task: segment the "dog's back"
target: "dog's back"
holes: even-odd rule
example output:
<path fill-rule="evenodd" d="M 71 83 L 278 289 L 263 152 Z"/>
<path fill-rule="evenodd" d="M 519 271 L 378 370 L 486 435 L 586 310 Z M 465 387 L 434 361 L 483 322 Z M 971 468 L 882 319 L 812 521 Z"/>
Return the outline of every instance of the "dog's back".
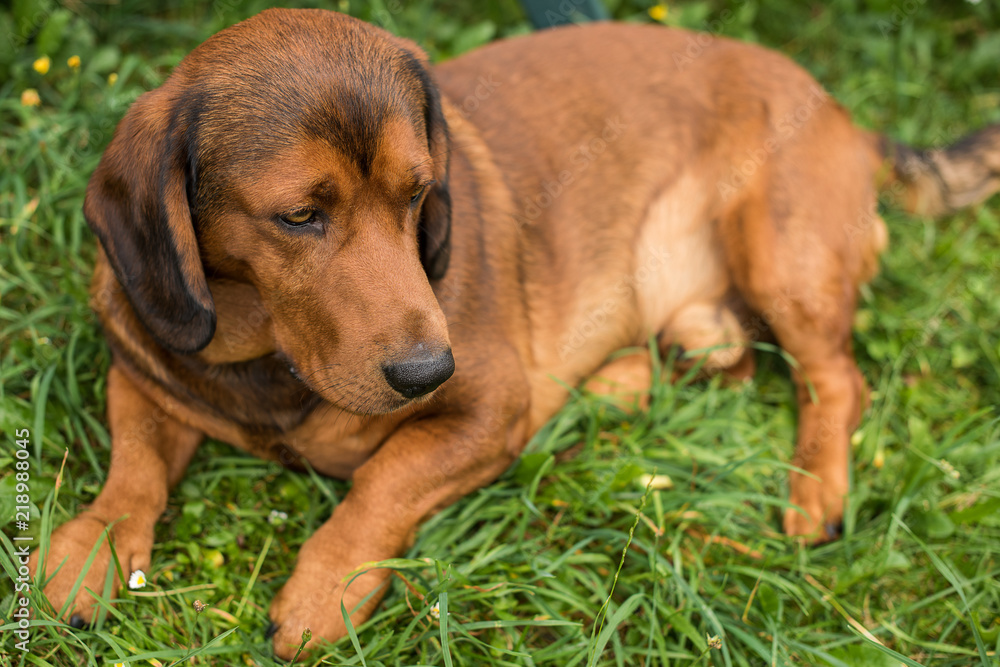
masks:
<path fill-rule="evenodd" d="M 747 206 L 762 198 L 785 207 L 773 212 L 783 225 L 810 227 L 810 233 L 829 234 L 826 244 L 854 266 L 848 267 L 854 284 L 870 277 L 886 238 L 883 224 L 875 215 L 861 234 L 848 235 L 814 223 L 808 184 L 836 180 L 836 198 L 847 216 L 874 210 L 874 177 L 881 161 L 874 144 L 804 70 L 774 51 L 726 39 L 651 26 L 596 24 L 547 31 L 496 43 L 436 68 L 442 90 L 481 133 L 513 193 L 534 335 L 536 425 L 547 418 L 565 397 L 550 379 L 551 375 L 573 384 L 595 371 L 613 349 L 644 343 L 652 333 L 688 349 L 714 348 L 706 361 L 711 368 L 736 366 L 753 336 L 742 324 L 752 311 L 734 283 L 748 253 L 767 251 L 774 226 L 744 231 Z"/>
<path fill-rule="evenodd" d="M 649 379 L 648 360 L 603 362 L 615 351 L 656 337 L 662 349 L 677 344 L 710 370 L 733 369 L 744 378 L 753 370 L 752 346 L 761 337 L 776 340 L 798 363 L 800 422 L 795 464 L 810 474 L 791 474 L 791 508 L 785 515 L 785 531 L 821 541 L 836 536 L 848 487 L 848 443 L 867 402 L 867 389 L 851 352 L 851 329 L 858 285 L 873 277 L 888 235 L 876 208 L 879 187 L 893 185 L 904 207 L 936 215 L 983 199 L 1000 187 L 1000 127 L 989 128 L 942 152 L 912 151 L 852 125 L 850 117 L 806 72 L 779 53 L 721 38 L 649 26 L 599 24 L 554 30 L 495 44 L 437 68 L 441 88 L 483 134 L 518 207 L 514 223 L 521 240 L 521 268 L 531 326 L 531 429 L 537 428 L 562 404 L 567 392 L 552 376 L 571 386 L 594 372 L 615 382 L 617 376 Z"/>

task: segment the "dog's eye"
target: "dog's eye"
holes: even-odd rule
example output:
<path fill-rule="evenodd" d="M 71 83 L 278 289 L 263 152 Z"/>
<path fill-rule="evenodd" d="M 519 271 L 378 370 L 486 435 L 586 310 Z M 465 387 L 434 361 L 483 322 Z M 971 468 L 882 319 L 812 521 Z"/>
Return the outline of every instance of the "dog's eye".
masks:
<path fill-rule="evenodd" d="M 300 226 L 308 223 L 314 220 L 315 216 L 315 211 L 311 209 L 302 209 L 280 216 L 281 221 L 290 226 Z"/>
<path fill-rule="evenodd" d="M 429 181 L 431 182 L 421 185 L 417 186 L 416 190 L 412 195 L 410 201 L 410 205 L 412 206 L 418 203 L 427 190 L 435 181 Z"/>

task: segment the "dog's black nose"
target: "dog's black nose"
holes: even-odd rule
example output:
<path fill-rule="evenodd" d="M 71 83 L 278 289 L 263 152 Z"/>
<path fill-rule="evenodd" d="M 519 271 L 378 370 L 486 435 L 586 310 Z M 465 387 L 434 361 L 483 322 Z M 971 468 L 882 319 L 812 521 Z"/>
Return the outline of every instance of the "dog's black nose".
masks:
<path fill-rule="evenodd" d="M 452 376 L 455 369 L 454 357 L 449 349 L 436 355 L 430 354 L 419 355 L 404 361 L 388 365 L 383 367 L 383 373 L 390 386 L 404 396 L 411 399 L 427 394 L 435 389 Z"/>

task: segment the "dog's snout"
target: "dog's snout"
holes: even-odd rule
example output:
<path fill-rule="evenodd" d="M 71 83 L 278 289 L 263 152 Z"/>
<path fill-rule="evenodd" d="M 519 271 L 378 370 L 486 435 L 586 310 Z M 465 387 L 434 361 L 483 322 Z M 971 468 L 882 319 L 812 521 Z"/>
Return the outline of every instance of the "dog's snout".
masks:
<path fill-rule="evenodd" d="M 403 361 L 384 366 L 382 370 L 387 381 L 393 388 L 405 397 L 411 399 L 427 394 L 435 389 L 452 376 L 455 369 L 454 356 L 449 348 L 440 354 L 422 354 Z"/>

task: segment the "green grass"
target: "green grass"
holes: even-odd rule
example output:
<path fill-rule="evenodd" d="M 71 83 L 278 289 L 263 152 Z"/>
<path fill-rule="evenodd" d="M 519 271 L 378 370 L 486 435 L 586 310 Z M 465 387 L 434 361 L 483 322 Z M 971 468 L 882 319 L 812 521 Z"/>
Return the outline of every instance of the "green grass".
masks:
<path fill-rule="evenodd" d="M 875 393 L 854 445 L 853 487 L 843 540 L 815 549 L 802 548 L 778 532 L 794 435 L 794 393 L 785 364 L 775 354 L 761 353 L 758 377 L 746 386 L 687 381 L 657 385 L 649 413 L 630 417 L 589 397 L 577 398 L 533 440 L 525 457 L 495 484 L 462 500 L 425 524 L 374 618 L 325 654 L 326 665 L 851 665 L 996 666 L 1000 647 L 1000 347 L 1000 200 L 993 201 L 937 223 L 886 210 L 892 240 L 879 277 L 862 293 L 855 340 L 859 362 Z M 85 184 L 114 126 L 138 93 L 156 86 L 188 50 L 217 30 L 266 6 L 264 1 L 161 2 L 155 15 L 136 0 L 104 5 L 20 0 L 0 10 L 0 144 L 4 167 L 0 179 L 0 523 L 14 537 L 14 429 L 30 428 L 32 535 L 39 540 L 96 496 L 110 456 L 103 394 L 109 355 L 88 305 L 86 288 L 96 247 L 80 212 Z M 133 657 L 133 664 L 272 665 L 265 610 L 294 564 L 296 551 L 348 489 L 346 484 L 274 468 L 217 442 L 201 449 L 158 528 L 147 596 L 119 599 L 90 632 L 57 624 L 36 592 L 30 654 L 14 649 L 11 541 L 0 550 L 0 665 L 102 665 Z M 666 23 L 705 28 L 779 48 L 805 66 L 865 125 L 916 144 L 941 145 L 987 123 L 1000 121 L 1000 11 L 994 3 L 838 0 L 828 5 L 775 1 L 671 3 Z M 515 2 L 331 3 L 424 43 L 435 58 L 447 58 L 493 38 L 529 30 Z M 647 1 L 612 2 L 617 19 L 648 20 Z M 641 475 L 655 472 L 672 479 L 672 488 L 646 489 Z M 42 106 L 24 107 L 20 95 L 37 89 Z M 70 452 L 59 492 L 53 486 L 66 450 Z M 31 68 L 45 54 L 52 66 L 44 76 Z M 269 520 L 272 509 L 288 512 L 288 521 Z M 78 72 L 66 65 L 72 54 L 82 58 Z M 718 635 L 722 649 L 708 648 L 707 637 Z M 195 599 L 211 605 L 198 614 Z"/>

